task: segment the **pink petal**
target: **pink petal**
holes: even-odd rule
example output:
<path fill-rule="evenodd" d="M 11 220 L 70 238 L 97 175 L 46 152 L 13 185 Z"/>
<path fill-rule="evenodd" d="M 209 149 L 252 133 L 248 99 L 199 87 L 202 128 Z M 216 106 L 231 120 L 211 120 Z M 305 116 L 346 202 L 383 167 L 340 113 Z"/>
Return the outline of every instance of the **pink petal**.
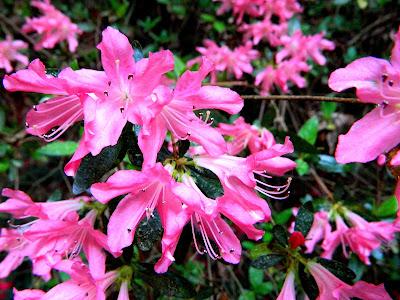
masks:
<path fill-rule="evenodd" d="M 197 109 L 218 109 L 223 110 L 231 114 L 235 114 L 239 112 L 243 107 L 244 103 L 242 98 L 235 92 L 230 89 L 216 86 L 205 86 L 200 88 L 199 92 L 192 97 L 190 97 L 193 105 Z"/>
<path fill-rule="evenodd" d="M 120 252 L 124 248 L 132 244 L 136 228 L 145 213 L 145 210 L 149 202 L 148 196 L 152 193 L 142 193 L 135 197 L 127 196 L 122 200 L 120 202 L 110 218 L 107 231 L 108 239 L 108 244 L 112 252 Z"/>
<path fill-rule="evenodd" d="M 97 47 L 101 52 L 101 58 L 103 67 L 108 77 L 112 79 L 125 78 L 134 71 L 135 66 L 135 62 L 133 57 L 134 51 L 127 37 L 119 31 L 109 26 L 102 33 L 102 41 Z"/>
<path fill-rule="evenodd" d="M 133 170 L 120 170 L 108 178 L 107 182 L 103 183 L 96 183 L 91 186 L 91 192 L 96 199 L 103 203 L 106 203 L 113 198 L 122 195 L 129 193 L 136 190 L 136 192 L 141 192 L 139 187 L 141 187 L 146 180 L 148 180 L 147 176 L 142 172 L 137 171 Z"/>
<path fill-rule="evenodd" d="M 388 61 L 372 57 L 364 57 L 356 60 L 344 68 L 338 69 L 331 74 L 328 83 L 329 87 L 335 91 L 339 92 L 349 88 L 354 87 L 357 89 L 357 95 L 361 100 L 372 103 L 381 103 L 383 98 L 377 83 L 382 80 L 382 76 L 385 68 L 392 68 Z"/>
<path fill-rule="evenodd" d="M 382 108 L 378 107 L 374 109 L 354 124 L 346 135 L 340 135 L 338 144 L 335 155 L 336 160 L 340 163 L 359 162 L 363 163 L 373 160 L 379 155 L 395 147 L 400 142 L 400 121 L 398 111 L 394 108 L 390 106 L 384 109 L 384 116 L 382 116 Z"/>

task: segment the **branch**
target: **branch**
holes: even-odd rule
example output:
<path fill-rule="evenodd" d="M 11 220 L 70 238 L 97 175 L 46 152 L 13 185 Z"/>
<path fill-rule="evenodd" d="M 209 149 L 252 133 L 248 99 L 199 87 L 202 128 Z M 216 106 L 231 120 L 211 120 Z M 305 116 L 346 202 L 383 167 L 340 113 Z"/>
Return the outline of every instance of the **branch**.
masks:
<path fill-rule="evenodd" d="M 241 95 L 242 98 L 246 100 L 276 100 L 295 101 L 293 102 L 300 101 L 309 101 L 328 102 L 349 103 L 354 104 L 358 104 L 369 105 L 370 103 L 361 102 L 356 98 L 334 97 L 321 96 L 301 95 L 272 95 L 268 96 L 254 95 Z"/>

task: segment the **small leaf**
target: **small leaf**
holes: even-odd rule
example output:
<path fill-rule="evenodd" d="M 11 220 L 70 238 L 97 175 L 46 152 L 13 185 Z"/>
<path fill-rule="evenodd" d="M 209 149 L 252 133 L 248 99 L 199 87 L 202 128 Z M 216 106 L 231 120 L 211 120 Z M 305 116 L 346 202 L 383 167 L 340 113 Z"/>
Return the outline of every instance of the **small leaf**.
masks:
<path fill-rule="evenodd" d="M 318 286 L 315 280 L 310 274 L 306 272 L 303 265 L 299 265 L 299 276 L 303 289 L 309 298 L 311 300 L 316 300 L 319 295 L 319 291 Z"/>
<path fill-rule="evenodd" d="M 182 75 L 182 74 L 186 69 L 186 65 L 184 61 L 178 56 L 175 55 L 174 58 L 174 72 L 177 78 L 178 77 Z"/>
<path fill-rule="evenodd" d="M 312 145 L 314 145 L 316 141 L 318 132 L 318 128 L 319 124 L 318 118 L 315 116 L 307 120 L 300 129 L 298 133 L 298 136 L 302 138 L 308 142 Z"/>
<path fill-rule="evenodd" d="M 273 218 L 276 224 L 282 225 L 286 224 L 293 215 L 292 208 L 289 208 L 274 214 Z"/>
<path fill-rule="evenodd" d="M 143 219 L 138 227 L 135 235 L 136 243 L 141 251 L 148 251 L 152 249 L 153 245 L 160 240 L 163 232 L 163 230 L 160 219 L 159 215 L 155 210 L 154 215 L 155 216 L 148 219 Z"/>
<path fill-rule="evenodd" d="M 79 194 L 87 190 L 94 183 L 99 181 L 103 175 L 116 166 L 124 157 L 130 143 L 135 140 L 131 125 L 126 125 L 116 145 L 105 147 L 98 155 L 94 156 L 90 153 L 82 159 L 80 165 L 74 178 L 73 189 L 73 194 Z"/>
<path fill-rule="evenodd" d="M 376 216 L 382 218 L 389 217 L 395 215 L 398 209 L 398 204 L 397 200 L 395 196 L 392 196 L 382 202 L 377 208 L 373 209 L 372 213 Z"/>
<path fill-rule="evenodd" d="M 147 265 L 143 265 L 145 270 L 139 271 L 136 277 L 142 278 L 146 283 L 152 287 L 154 291 L 161 295 L 169 297 L 182 298 L 191 298 L 195 296 L 195 291 L 192 285 L 184 278 L 175 273 L 169 272 L 162 274 L 157 274 L 152 270 L 152 266 Z"/>
<path fill-rule="evenodd" d="M 285 257 L 283 255 L 277 254 L 268 254 L 259 257 L 253 261 L 251 262 L 251 266 L 252 266 L 259 269 L 266 269 L 271 267 L 277 264 L 282 261 Z"/>
<path fill-rule="evenodd" d="M 40 155 L 53 156 L 69 156 L 73 154 L 77 148 L 78 144 L 76 142 L 72 141 L 55 141 L 57 142 L 52 142 L 47 144 L 36 150 L 36 153 Z"/>
<path fill-rule="evenodd" d="M 263 283 L 264 275 L 264 271 L 262 270 L 251 267 L 249 269 L 249 280 L 252 287 L 255 287 Z"/>
<path fill-rule="evenodd" d="M 239 300 L 256 300 L 256 296 L 254 292 L 255 291 L 247 290 L 243 290 L 241 296 L 240 294 Z"/>
<path fill-rule="evenodd" d="M 305 238 L 311 228 L 313 222 L 314 216 L 312 212 L 304 207 L 305 206 L 301 206 L 296 217 L 294 231 L 297 231 L 302 233 Z"/>
<path fill-rule="evenodd" d="M 0 132 L 2 132 L 5 126 L 6 116 L 6 115 L 3 109 L 1 107 L 0 109 Z"/>
<path fill-rule="evenodd" d="M 302 176 L 308 173 L 310 168 L 308 163 L 301 158 L 297 159 L 296 160 L 296 170 L 299 175 Z"/>
<path fill-rule="evenodd" d="M 321 105 L 321 110 L 324 118 L 329 120 L 330 119 L 332 118 L 332 115 L 335 111 L 337 107 L 337 103 L 333 102 L 322 102 Z"/>
<path fill-rule="evenodd" d="M 193 177 L 197 185 L 202 192 L 208 197 L 212 199 L 215 199 L 223 195 L 223 189 L 221 184 L 217 176 L 213 173 L 207 169 L 203 168 L 199 169 L 194 167 L 189 167 L 191 176 Z"/>
<path fill-rule="evenodd" d="M 272 234 L 275 240 L 282 246 L 286 247 L 288 244 L 288 235 L 286 230 L 283 226 L 279 225 L 275 225 L 272 230 Z"/>
<path fill-rule="evenodd" d="M 334 260 L 330 260 L 322 258 L 317 258 L 317 262 L 319 263 L 334 275 L 343 281 L 349 284 L 353 284 L 353 281 L 356 276 L 354 272 L 345 265 L 342 263 Z"/>

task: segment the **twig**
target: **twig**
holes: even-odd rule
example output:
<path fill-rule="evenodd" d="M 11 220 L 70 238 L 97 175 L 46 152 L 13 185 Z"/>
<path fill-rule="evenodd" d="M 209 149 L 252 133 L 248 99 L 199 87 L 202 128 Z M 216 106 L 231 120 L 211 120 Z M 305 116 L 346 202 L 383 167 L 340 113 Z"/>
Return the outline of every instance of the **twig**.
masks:
<path fill-rule="evenodd" d="M 205 83 L 205 85 L 215 85 L 225 87 L 242 86 L 252 86 L 246 81 L 220 81 L 222 82 L 210 83 Z"/>
<path fill-rule="evenodd" d="M 2 14 L 0 14 L 0 20 L 10 26 L 13 30 L 15 32 L 19 34 L 24 37 L 27 41 L 33 45 L 37 44 L 35 43 L 37 42 L 28 35 L 20 30 L 20 28 L 9 19 L 5 16 Z M 44 49 L 41 49 L 41 51 L 46 57 L 50 58 L 51 57 L 51 53 Z"/>
<path fill-rule="evenodd" d="M 256 95 L 241 95 L 242 98 L 246 100 L 274 100 L 297 101 L 308 101 L 329 102 L 348 103 L 355 104 L 359 104 L 370 105 L 370 103 L 361 102 L 356 98 L 334 97 L 322 96 L 300 95 L 272 95 L 268 96 Z"/>
<path fill-rule="evenodd" d="M 334 197 L 332 193 L 325 184 L 321 178 L 317 173 L 313 167 L 310 168 L 310 173 L 313 177 L 317 183 L 326 195 L 328 198 L 328 199 L 333 201 L 334 199 Z"/>

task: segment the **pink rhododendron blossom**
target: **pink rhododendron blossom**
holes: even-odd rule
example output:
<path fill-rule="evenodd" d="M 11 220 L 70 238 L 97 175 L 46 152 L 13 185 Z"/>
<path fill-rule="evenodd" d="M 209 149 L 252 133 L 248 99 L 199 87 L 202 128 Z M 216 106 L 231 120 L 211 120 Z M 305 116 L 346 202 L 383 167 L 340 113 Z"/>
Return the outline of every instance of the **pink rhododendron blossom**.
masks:
<path fill-rule="evenodd" d="M 62 219 L 67 216 L 71 212 L 79 211 L 84 206 L 84 202 L 88 202 L 91 198 L 83 196 L 72 199 L 50 202 L 33 202 L 29 195 L 21 191 L 4 188 L 2 191 L 2 196 L 10 198 L 8 200 L 0 204 L 0 212 L 9 213 L 15 218 L 37 217 L 43 219 Z"/>
<path fill-rule="evenodd" d="M 68 41 L 68 47 L 70 52 L 75 52 L 78 45 L 77 36 L 81 34 L 82 32 L 77 25 L 71 22 L 70 18 L 55 8 L 50 2 L 50 0 L 39 1 L 31 1 L 31 5 L 37 8 L 43 14 L 41 17 L 33 18 L 27 18 L 26 22 L 22 29 L 25 33 L 35 32 L 40 36 L 40 40 L 35 45 L 35 50 L 39 50 L 43 48 L 51 49 L 58 43 L 64 41 Z"/>
<path fill-rule="evenodd" d="M 321 53 L 321 51 L 326 50 L 332 51 L 335 47 L 334 43 L 330 41 L 323 38 L 324 34 L 322 33 L 314 35 L 308 36 L 304 36 L 300 30 L 296 30 L 291 36 L 282 36 L 280 40 L 283 46 L 283 48 L 277 52 L 276 57 L 276 61 L 278 64 L 287 59 L 292 58 L 301 60 L 305 60 L 309 57 L 314 60 L 317 64 L 322 65 L 326 64 L 326 59 Z"/>
<path fill-rule="evenodd" d="M 216 76 L 217 72 L 223 72 L 225 71 L 229 74 L 233 74 L 236 79 L 241 79 L 244 73 L 251 73 L 253 69 L 251 61 L 258 58 L 259 54 L 257 50 L 252 49 L 252 45 L 249 41 L 242 45 L 237 47 L 232 50 L 225 45 L 219 46 L 214 42 L 210 40 L 204 40 L 204 47 L 196 47 L 197 51 L 208 59 L 214 64 L 215 70 L 211 74 L 211 82 L 216 82 L 217 78 Z M 202 59 L 201 57 L 190 60 L 187 66 L 191 66 L 196 63 L 200 63 Z"/>
<path fill-rule="evenodd" d="M 275 300 L 296 300 L 295 283 L 295 274 L 293 271 L 289 271 L 287 275 L 286 276 L 283 286 L 280 293 L 279 294 L 277 299 Z"/>
<path fill-rule="evenodd" d="M 172 187 L 175 183 L 170 174 L 161 164 L 157 163 L 153 167 L 145 169 L 141 171 L 122 170 L 115 173 L 104 183 L 97 183 L 91 186 L 91 191 L 96 198 L 101 202 L 106 203 L 113 198 L 120 195 L 127 194 L 120 202 L 110 218 L 108 225 L 108 245 L 112 251 L 117 252 L 132 244 L 137 226 L 144 217 L 151 218 L 156 208 L 160 216 L 164 229 L 164 233 L 162 241 L 163 249 L 163 254 L 159 262 L 155 265 L 155 270 L 159 272 L 165 272 L 173 259 L 172 253 L 174 252 L 180 232 L 178 228 L 183 228 L 187 221 L 187 216 L 183 214 L 179 195 L 173 192 Z"/>
<path fill-rule="evenodd" d="M 226 261 L 235 264 L 240 262 L 241 246 L 240 242 L 230 227 L 221 216 L 218 210 L 218 199 L 214 200 L 206 197 L 200 190 L 192 178 L 185 174 L 182 178 L 183 183 L 176 185 L 174 189 L 175 193 L 179 194 L 184 204 L 183 210 L 190 218 L 194 242 L 197 252 L 201 254 L 207 253 L 213 260 L 222 258 Z M 203 251 L 197 241 L 195 231 L 200 231 L 203 242 Z M 214 241 L 219 250 L 215 250 L 210 240 Z M 234 219 L 240 219 L 239 215 Z"/>
<path fill-rule="evenodd" d="M 0 41 L 0 69 L 5 69 L 6 73 L 11 73 L 14 69 L 11 62 L 16 61 L 22 66 L 26 66 L 29 62 L 28 57 L 20 53 L 19 51 L 28 48 L 28 44 L 20 40 L 13 40 L 11 36 L 6 36 L 6 40 Z"/>
<path fill-rule="evenodd" d="M 229 89 L 215 86 L 202 86 L 202 81 L 213 68 L 210 62 L 203 58 L 203 62 L 198 72 L 187 71 L 178 79 L 174 90 L 171 90 L 166 87 L 156 89 L 151 109 L 155 111 L 155 116 L 149 123 L 145 123 L 139 135 L 139 145 L 143 153 L 145 165 L 154 163 L 158 152 L 163 143 L 168 129 L 176 139 L 188 139 L 202 145 L 207 152 L 212 155 L 219 155 L 226 152 L 226 146 L 223 138 L 221 134 L 207 123 L 207 119 L 203 120 L 198 118 L 193 112 L 193 109 L 202 109 L 211 108 L 224 110 L 231 114 L 239 112 L 243 106 L 243 101 L 237 93 Z"/>
<path fill-rule="evenodd" d="M 118 275 L 116 271 L 105 272 L 93 274 L 86 265 L 79 260 L 70 260 L 66 261 L 62 261 L 56 265 L 57 269 L 66 273 L 72 278 L 55 286 L 38 299 L 43 300 L 64 299 L 69 300 L 87 299 L 94 300 L 105 300 L 106 298 L 105 292 L 116 280 Z M 32 293 L 27 295 L 31 296 L 33 292 L 37 293 L 37 291 L 32 291 Z"/>
<path fill-rule="evenodd" d="M 310 262 L 307 265 L 308 269 L 318 285 L 319 293 L 317 300 L 349 300 L 355 297 L 365 300 L 374 300 L 379 299 L 386 300 L 390 300 L 391 298 L 386 291 L 383 284 L 379 285 L 378 286 L 361 281 L 352 286 L 344 282 L 338 278 L 321 265 L 320 263 Z"/>
<path fill-rule="evenodd" d="M 78 82 L 75 81 L 75 73 L 69 68 L 62 70 L 57 77 L 47 74 L 44 65 L 40 60 L 36 59 L 30 63 L 28 69 L 19 71 L 9 76 L 6 75 L 3 82 L 5 88 L 9 91 L 22 91 L 56 95 L 56 96 L 35 106 L 28 112 L 26 120 L 26 129 L 28 133 L 42 137 L 47 141 L 52 141 L 56 139 L 75 123 L 83 119 L 83 105 L 85 97 L 84 92 L 92 90 L 93 85 L 88 82 L 89 78 L 85 81 L 81 80 Z M 102 77 L 104 73 L 96 71 L 90 71 L 92 77 L 97 76 Z"/>
<path fill-rule="evenodd" d="M 275 47 L 281 45 L 281 37 L 287 33 L 288 27 L 287 22 L 283 22 L 278 24 L 272 22 L 270 18 L 264 18 L 264 20 L 257 22 L 249 24 L 244 24 L 240 26 L 238 30 L 244 33 L 243 38 L 245 40 L 251 39 L 254 45 L 258 45 L 262 41 L 267 41 L 270 45 Z"/>
<path fill-rule="evenodd" d="M 305 253 L 312 253 L 314 250 L 316 244 L 320 241 L 329 236 L 329 234 L 331 231 L 331 226 L 329 223 L 329 217 L 327 212 L 323 211 L 319 211 L 314 214 L 314 218 L 312 226 L 309 232 L 306 237 L 305 245 L 307 249 Z"/>
<path fill-rule="evenodd" d="M 395 45 L 393 49 L 390 62 L 383 59 L 372 57 L 368 57 L 357 59 L 346 67 L 337 70 L 332 73 L 328 82 L 331 89 L 339 92 L 352 87 L 356 88 L 358 98 L 363 102 L 378 104 L 378 107 L 375 108 L 360 120 L 355 122 L 347 134 L 339 136 L 339 140 L 335 156 L 339 163 L 360 162 L 367 162 L 373 160 L 381 154 L 387 152 L 396 146 L 400 141 L 400 128 L 398 102 L 400 92 L 398 75 L 400 68 L 400 57 L 399 53 L 400 41 L 400 31 L 395 38 Z M 358 144 L 363 147 L 354 147 Z"/>
<path fill-rule="evenodd" d="M 132 123 L 142 125 L 145 121 L 149 121 L 154 115 L 148 108 L 157 96 L 153 91 L 160 83 L 164 74 L 173 69 L 174 63 L 172 52 L 166 50 L 154 53 L 150 53 L 149 58 L 144 58 L 136 63 L 133 56 L 134 51 L 126 36 L 112 27 L 107 27 L 102 34 L 103 38 L 98 48 L 101 52 L 101 59 L 105 74 L 103 78 L 99 77 L 93 78 L 94 87 L 91 95 L 92 101 L 88 101 L 84 108 L 86 132 L 86 146 L 93 155 L 97 155 L 104 147 L 116 144 L 124 126 L 128 121 Z M 80 81 L 80 73 L 75 80 Z"/>
<path fill-rule="evenodd" d="M 251 153 L 254 153 L 271 148 L 276 142 L 274 137 L 271 132 L 264 128 L 258 128 L 257 126 L 246 123 L 243 117 L 240 117 L 231 124 L 219 123 L 218 126 L 218 130 L 224 135 L 231 137 L 227 144 L 228 148 L 228 155 L 236 155 L 248 147 Z"/>
<path fill-rule="evenodd" d="M 358 255 L 361 261 L 369 265 L 370 261 L 369 258 L 373 250 L 374 250 L 380 247 L 382 243 L 388 243 L 395 238 L 395 233 L 400 230 L 395 223 L 386 221 L 374 222 L 368 222 L 360 216 L 348 210 L 346 210 L 344 215 L 350 226 L 349 226 L 344 222 L 343 218 L 338 215 L 335 217 L 336 225 L 336 230 L 332 232 L 329 232 L 330 226 L 326 225 L 324 232 L 324 240 L 322 244 L 323 252 L 322 257 L 331 258 L 336 248 L 340 245 L 342 245 L 343 253 L 347 258 L 348 255 L 345 247 L 349 247 L 351 251 Z"/>

